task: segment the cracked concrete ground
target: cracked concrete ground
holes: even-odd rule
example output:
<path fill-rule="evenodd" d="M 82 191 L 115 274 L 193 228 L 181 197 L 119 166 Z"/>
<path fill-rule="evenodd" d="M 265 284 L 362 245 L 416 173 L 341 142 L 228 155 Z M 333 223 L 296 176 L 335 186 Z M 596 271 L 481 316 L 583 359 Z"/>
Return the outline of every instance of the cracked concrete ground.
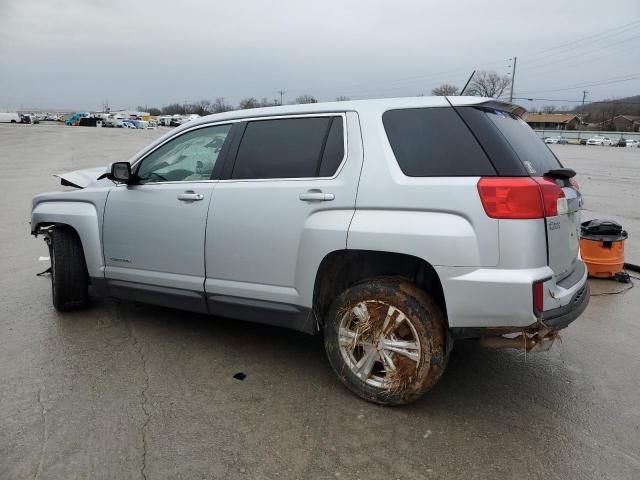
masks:
<path fill-rule="evenodd" d="M 28 235 L 30 200 L 35 193 L 60 188 L 51 174 L 125 159 L 163 132 L 46 126 L 0 126 L 1 193 L 0 276 L 0 479 L 272 479 L 399 478 L 640 479 L 640 325 L 640 287 L 621 295 L 593 297 L 586 314 L 562 334 L 563 342 L 544 355 L 482 350 L 473 342 L 457 342 L 443 380 L 419 402 L 404 408 L 385 408 L 361 402 L 338 383 L 326 361 L 320 339 L 289 331 L 128 302 L 98 301 L 87 311 L 59 315 L 51 306 L 49 278 L 34 276 L 49 265 L 37 259 L 48 254 L 43 242 Z M 601 147 L 553 146 L 561 160 L 579 170 L 588 216 L 619 218 L 632 235 L 627 244 L 628 260 L 640 264 L 640 219 L 637 200 L 640 183 L 640 150 Z M 617 290 L 620 284 L 594 280 L 593 293 Z M 238 371 L 248 375 L 243 382 L 232 378 Z"/>

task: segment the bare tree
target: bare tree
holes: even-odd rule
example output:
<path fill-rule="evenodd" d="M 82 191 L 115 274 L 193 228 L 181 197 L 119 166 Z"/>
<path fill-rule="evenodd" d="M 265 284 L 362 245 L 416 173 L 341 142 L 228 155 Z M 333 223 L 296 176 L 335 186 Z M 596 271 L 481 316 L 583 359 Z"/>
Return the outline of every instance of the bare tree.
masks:
<path fill-rule="evenodd" d="M 349 97 L 345 96 L 339 96 L 335 98 L 335 101 L 339 102 L 344 101 L 349 101 L 350 99 Z"/>
<path fill-rule="evenodd" d="M 435 96 L 454 96 L 459 94 L 459 90 L 456 86 L 449 84 L 445 83 L 433 89 L 431 93 Z"/>
<path fill-rule="evenodd" d="M 193 113 L 203 116 L 207 115 L 213 112 L 213 106 L 210 100 L 203 99 L 198 102 L 194 104 L 189 106 L 188 110 Z"/>
<path fill-rule="evenodd" d="M 467 89 L 468 95 L 480 96 L 484 97 L 497 98 L 501 96 L 505 90 L 510 84 L 510 78 L 507 76 L 500 76 L 494 71 L 479 71 L 476 72 Z"/>
<path fill-rule="evenodd" d="M 311 95 L 308 94 L 297 96 L 293 103 L 296 104 L 303 104 L 318 103 L 317 99 Z"/>
<path fill-rule="evenodd" d="M 224 97 L 218 97 L 212 105 L 213 114 L 214 113 L 220 113 L 233 110 L 234 109 L 232 105 L 226 104 Z"/>
<path fill-rule="evenodd" d="M 556 107 L 553 105 L 547 105 L 542 107 L 542 113 L 548 114 L 553 113 L 556 111 Z"/>
<path fill-rule="evenodd" d="M 257 99 L 254 97 L 249 97 L 240 101 L 239 106 L 240 109 L 250 109 L 257 108 L 261 106 Z"/>

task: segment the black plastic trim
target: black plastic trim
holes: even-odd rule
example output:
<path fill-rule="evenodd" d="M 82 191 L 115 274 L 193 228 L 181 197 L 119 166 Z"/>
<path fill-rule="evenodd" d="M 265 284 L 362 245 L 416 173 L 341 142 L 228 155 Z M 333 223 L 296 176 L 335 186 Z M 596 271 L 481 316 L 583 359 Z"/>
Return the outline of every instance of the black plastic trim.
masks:
<path fill-rule="evenodd" d="M 577 292 L 573 296 L 569 302 L 565 306 L 544 312 L 542 319 L 544 325 L 554 330 L 564 329 L 581 315 L 588 306 L 590 297 L 590 290 L 589 283 L 585 281 L 585 285 Z"/>
<path fill-rule="evenodd" d="M 316 334 L 318 330 L 311 308 L 283 303 L 215 294 L 208 294 L 207 299 L 211 314 L 224 317 L 264 324 L 296 330 L 309 334 Z"/>
<path fill-rule="evenodd" d="M 200 292 L 138 283 L 118 280 L 106 279 L 107 291 L 110 296 L 117 298 L 145 303 L 177 309 L 201 313 L 208 313 L 204 292 Z"/>

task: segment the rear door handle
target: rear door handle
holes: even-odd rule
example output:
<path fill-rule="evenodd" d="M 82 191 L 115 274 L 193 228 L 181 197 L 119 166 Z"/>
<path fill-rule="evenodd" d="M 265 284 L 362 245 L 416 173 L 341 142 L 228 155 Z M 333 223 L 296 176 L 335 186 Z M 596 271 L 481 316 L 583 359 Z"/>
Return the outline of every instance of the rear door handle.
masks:
<path fill-rule="evenodd" d="M 310 190 L 306 192 L 299 195 L 299 199 L 303 201 L 331 201 L 335 198 L 334 194 L 330 193 L 324 193 L 319 190 Z"/>
<path fill-rule="evenodd" d="M 204 199 L 204 195 L 202 194 L 198 194 L 191 190 L 188 190 L 178 195 L 178 200 L 183 201 L 200 201 Z"/>

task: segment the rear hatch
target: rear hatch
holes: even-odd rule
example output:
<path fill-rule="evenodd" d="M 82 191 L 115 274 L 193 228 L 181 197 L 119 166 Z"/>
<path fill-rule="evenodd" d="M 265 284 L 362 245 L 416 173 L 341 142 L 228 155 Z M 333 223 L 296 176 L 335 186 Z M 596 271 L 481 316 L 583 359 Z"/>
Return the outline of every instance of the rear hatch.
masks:
<path fill-rule="evenodd" d="M 576 174 L 573 170 L 564 168 L 554 154 L 537 135 L 519 116 L 524 111 L 515 105 L 499 102 L 488 102 L 472 106 L 459 106 L 455 108 L 485 150 L 500 177 L 530 177 L 540 184 L 540 192 L 543 199 L 543 212 L 541 216 L 546 225 L 548 266 L 553 270 L 556 283 L 568 277 L 576 267 L 579 249 L 580 210 L 582 206 L 582 199 L 577 185 L 572 177 Z"/>

